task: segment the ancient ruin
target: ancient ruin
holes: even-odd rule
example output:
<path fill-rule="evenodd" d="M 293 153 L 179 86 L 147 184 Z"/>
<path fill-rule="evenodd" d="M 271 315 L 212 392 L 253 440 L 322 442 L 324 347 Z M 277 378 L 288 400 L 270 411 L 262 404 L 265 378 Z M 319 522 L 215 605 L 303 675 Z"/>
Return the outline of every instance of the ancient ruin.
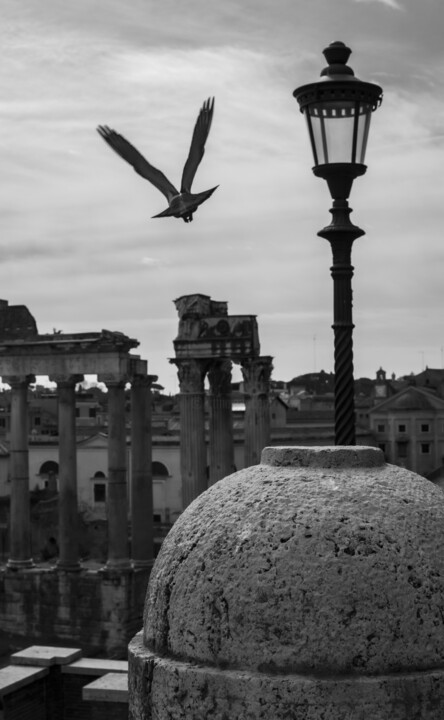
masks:
<path fill-rule="evenodd" d="M 272 368 L 272 357 L 261 356 L 256 315 L 228 315 L 227 302 L 214 301 L 208 295 L 196 294 L 180 297 L 175 302 L 179 317 L 178 335 L 174 341 L 175 358 L 170 361 L 177 366 L 180 391 L 181 431 L 181 462 L 184 508 L 207 488 L 207 458 L 205 438 L 204 404 L 205 394 L 204 381 L 208 377 L 210 389 L 209 480 L 210 485 L 234 471 L 232 418 L 231 413 L 231 375 L 233 362 L 241 366 L 244 382 L 245 404 L 245 467 L 259 463 L 261 450 L 269 443 L 270 435 L 269 400 L 269 384 Z"/>
<path fill-rule="evenodd" d="M 155 377 L 147 374 L 147 361 L 129 353 L 140 343 L 119 332 L 106 331 L 72 334 L 39 334 L 35 320 L 24 306 L 10 306 L 3 300 L 0 307 L 0 376 L 11 388 L 11 426 L 10 552 L 8 561 L 0 576 L 4 591 L 2 611 L 4 629 L 12 633 L 33 633 L 34 637 L 76 638 L 82 622 L 82 612 L 73 612 L 77 600 L 86 591 L 95 605 L 83 608 L 96 620 L 85 645 L 123 653 L 129 626 L 140 618 L 144 590 L 153 560 L 153 526 L 151 468 L 150 386 Z M 94 573 L 82 568 L 79 557 L 75 414 L 75 387 L 86 375 L 95 375 L 108 389 L 108 557 L 103 571 Z M 28 427 L 27 392 L 29 384 L 42 375 L 57 383 L 59 436 L 59 559 L 55 568 L 32 571 L 34 563 L 31 552 L 28 453 Z M 126 450 L 127 437 L 124 416 L 124 389 L 130 383 L 132 404 L 130 509 L 128 513 Z M 109 638 L 100 618 L 108 615 L 110 605 L 114 614 Z M 137 572 L 144 577 L 136 582 L 130 576 Z M 44 612 L 50 622 L 36 621 Z M 128 514 L 131 526 L 131 544 L 128 540 Z M 99 589 L 91 590 L 91 583 L 98 585 Z M 31 596 L 31 606 L 25 599 Z"/>

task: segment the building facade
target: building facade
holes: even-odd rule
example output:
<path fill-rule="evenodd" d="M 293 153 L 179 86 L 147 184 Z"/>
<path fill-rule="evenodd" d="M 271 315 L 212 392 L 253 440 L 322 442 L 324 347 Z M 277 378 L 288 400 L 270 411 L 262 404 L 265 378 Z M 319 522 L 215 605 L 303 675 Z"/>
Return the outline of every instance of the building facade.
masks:
<path fill-rule="evenodd" d="M 371 429 L 380 448 L 384 451 L 387 461 L 414 471 L 423 476 L 427 476 L 443 465 L 444 449 L 444 401 L 433 392 L 416 386 L 410 386 L 375 406 L 369 413 Z"/>

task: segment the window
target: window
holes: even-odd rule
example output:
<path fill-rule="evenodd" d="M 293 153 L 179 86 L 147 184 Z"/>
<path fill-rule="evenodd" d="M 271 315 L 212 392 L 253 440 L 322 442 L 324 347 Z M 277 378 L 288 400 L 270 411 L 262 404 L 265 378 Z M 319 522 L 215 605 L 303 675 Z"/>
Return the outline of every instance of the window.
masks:
<path fill-rule="evenodd" d="M 88 413 L 90 418 L 95 418 L 97 414 L 97 410 L 95 407 L 91 407 L 90 409 L 89 407 Z"/>
<path fill-rule="evenodd" d="M 421 454 L 430 454 L 430 443 L 421 443 Z"/>
<path fill-rule="evenodd" d="M 34 425 L 36 426 L 40 426 L 41 424 L 41 417 L 39 416 L 35 416 L 34 419 Z"/>
<path fill-rule="evenodd" d="M 430 429 L 429 423 L 422 423 L 421 426 L 421 432 L 423 433 L 427 433 L 431 430 Z"/>
<path fill-rule="evenodd" d="M 406 425 L 404 424 L 399 424 L 398 427 L 398 432 L 401 433 L 405 433 L 406 431 Z"/>
<path fill-rule="evenodd" d="M 164 464 L 158 461 L 153 461 L 152 464 L 152 474 L 153 478 L 160 478 L 165 479 L 169 477 L 169 473 L 168 470 Z"/>
<path fill-rule="evenodd" d="M 385 424 L 381 424 L 383 423 L 377 425 L 377 432 L 382 433 L 385 431 Z"/>
<path fill-rule="evenodd" d="M 94 486 L 94 502 L 97 503 L 102 503 L 106 501 L 106 487 L 105 483 L 95 483 Z"/>
<path fill-rule="evenodd" d="M 48 475 L 51 473 L 55 475 L 58 475 L 59 470 L 59 466 L 57 462 L 49 460 L 45 462 L 41 465 L 38 475 Z"/>
<path fill-rule="evenodd" d="M 163 520 L 162 519 L 161 514 L 159 514 L 155 513 L 154 515 L 153 513 L 153 521 L 159 523 Z"/>
<path fill-rule="evenodd" d="M 5 428 L 6 426 L 6 418 L 2 417 L 0 417 L 0 427 Z"/>
<path fill-rule="evenodd" d="M 397 443 L 398 451 L 398 458 L 407 458 L 408 456 L 408 443 L 406 442 L 399 442 Z"/>
<path fill-rule="evenodd" d="M 381 449 L 385 454 L 386 450 L 386 443 L 378 443 L 378 445 L 379 449 Z"/>

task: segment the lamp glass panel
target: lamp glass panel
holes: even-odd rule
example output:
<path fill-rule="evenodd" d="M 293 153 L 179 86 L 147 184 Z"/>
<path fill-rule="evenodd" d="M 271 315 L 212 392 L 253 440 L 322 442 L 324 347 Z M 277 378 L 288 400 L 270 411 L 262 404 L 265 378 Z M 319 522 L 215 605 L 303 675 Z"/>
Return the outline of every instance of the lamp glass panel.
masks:
<path fill-rule="evenodd" d="M 361 103 L 359 107 L 359 119 L 357 135 L 356 158 L 356 162 L 364 164 L 365 160 L 365 156 L 372 113 L 372 106 L 369 104 L 365 104 Z"/>
<path fill-rule="evenodd" d="M 306 117 L 309 127 L 315 164 L 344 163 L 364 163 L 372 106 L 366 103 L 358 103 L 351 101 L 342 100 L 313 103 L 305 108 Z"/>

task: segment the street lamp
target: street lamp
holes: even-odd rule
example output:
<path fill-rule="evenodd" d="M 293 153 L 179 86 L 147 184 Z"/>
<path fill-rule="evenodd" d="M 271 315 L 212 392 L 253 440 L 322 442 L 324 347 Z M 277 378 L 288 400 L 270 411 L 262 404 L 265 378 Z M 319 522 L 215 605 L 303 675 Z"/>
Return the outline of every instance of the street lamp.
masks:
<path fill-rule="evenodd" d="M 298 87 L 293 94 L 306 118 L 314 160 L 313 174 L 326 180 L 333 200 L 331 224 L 316 233 L 331 243 L 333 259 L 331 270 L 334 286 L 335 403 L 335 445 L 355 445 L 355 415 L 354 406 L 352 292 L 351 282 L 353 274 L 351 262 L 351 252 L 353 241 L 366 233 L 351 222 L 349 216 L 351 212 L 348 201 L 354 179 L 364 174 L 367 168 L 364 162 L 371 116 L 382 101 L 382 88 L 374 84 L 360 81 L 347 64 L 351 51 L 343 42 L 333 42 L 323 52 L 329 65 L 321 72 L 321 81 Z"/>

